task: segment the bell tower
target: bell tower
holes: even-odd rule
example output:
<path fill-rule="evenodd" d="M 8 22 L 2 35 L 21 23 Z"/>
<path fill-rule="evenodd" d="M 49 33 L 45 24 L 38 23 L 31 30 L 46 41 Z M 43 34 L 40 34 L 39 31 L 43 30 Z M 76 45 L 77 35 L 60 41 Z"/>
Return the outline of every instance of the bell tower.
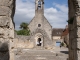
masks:
<path fill-rule="evenodd" d="M 44 15 L 44 0 L 35 0 L 35 15 L 42 14 L 40 15 Z"/>

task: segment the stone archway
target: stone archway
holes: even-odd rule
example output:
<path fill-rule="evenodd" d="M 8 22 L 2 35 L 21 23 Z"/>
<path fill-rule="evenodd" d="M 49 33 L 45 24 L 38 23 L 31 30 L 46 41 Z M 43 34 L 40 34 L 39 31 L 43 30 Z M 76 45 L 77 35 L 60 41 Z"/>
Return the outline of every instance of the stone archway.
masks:
<path fill-rule="evenodd" d="M 43 47 L 43 35 L 40 33 L 36 33 L 35 36 L 35 46 L 39 46 Z"/>
<path fill-rule="evenodd" d="M 37 41 L 37 46 L 41 46 L 42 45 L 41 40 L 42 42 L 41 38 L 38 38 Z"/>

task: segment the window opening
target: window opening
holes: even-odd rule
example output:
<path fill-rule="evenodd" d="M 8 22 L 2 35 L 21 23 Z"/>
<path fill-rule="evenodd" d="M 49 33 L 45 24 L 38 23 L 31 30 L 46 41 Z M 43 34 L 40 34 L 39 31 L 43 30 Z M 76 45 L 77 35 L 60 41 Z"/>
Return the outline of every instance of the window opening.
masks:
<path fill-rule="evenodd" d="M 38 24 L 38 27 L 41 27 L 41 24 Z"/>
<path fill-rule="evenodd" d="M 41 1 L 39 0 L 38 3 L 38 7 L 40 10 L 41 6 Z"/>

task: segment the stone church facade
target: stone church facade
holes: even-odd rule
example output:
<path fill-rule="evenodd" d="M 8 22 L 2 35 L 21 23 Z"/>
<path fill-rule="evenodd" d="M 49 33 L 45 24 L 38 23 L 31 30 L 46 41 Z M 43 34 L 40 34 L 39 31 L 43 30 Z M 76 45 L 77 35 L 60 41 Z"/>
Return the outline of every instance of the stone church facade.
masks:
<path fill-rule="evenodd" d="M 36 47 L 36 46 L 40 46 L 45 47 L 43 46 L 51 45 L 52 41 L 52 27 L 45 17 L 44 14 L 44 0 L 35 0 L 35 16 L 34 17 L 31 21 L 28 27 L 29 27 L 29 28 L 31 32 L 31 39 L 30 40 L 34 42 L 34 46 Z M 40 45 L 38 45 L 38 44 L 39 44 Z"/>

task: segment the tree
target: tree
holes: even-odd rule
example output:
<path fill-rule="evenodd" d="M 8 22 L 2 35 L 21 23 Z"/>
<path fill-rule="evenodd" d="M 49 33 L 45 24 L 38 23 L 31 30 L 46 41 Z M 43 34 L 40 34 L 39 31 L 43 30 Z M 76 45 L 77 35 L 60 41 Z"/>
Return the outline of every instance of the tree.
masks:
<path fill-rule="evenodd" d="M 28 23 L 23 22 L 20 24 L 20 28 L 23 29 L 30 29 L 28 27 Z"/>
<path fill-rule="evenodd" d="M 26 35 L 26 36 L 30 35 L 30 31 L 28 27 L 28 23 L 22 22 L 20 25 L 21 30 L 16 31 L 17 35 Z"/>

